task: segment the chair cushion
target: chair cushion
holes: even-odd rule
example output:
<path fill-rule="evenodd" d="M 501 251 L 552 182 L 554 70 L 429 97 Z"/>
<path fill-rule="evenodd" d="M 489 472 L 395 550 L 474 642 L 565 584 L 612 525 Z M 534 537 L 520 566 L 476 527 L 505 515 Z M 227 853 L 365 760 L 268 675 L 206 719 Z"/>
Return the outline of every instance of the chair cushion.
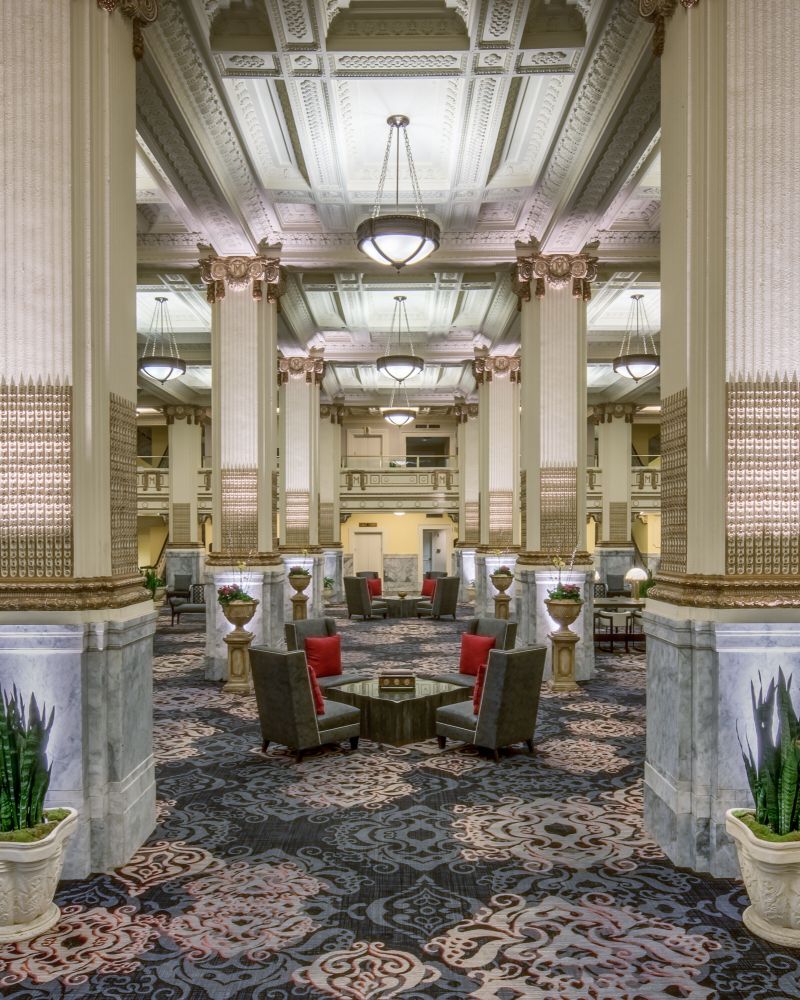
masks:
<path fill-rule="evenodd" d="M 423 579 L 422 583 L 421 596 L 429 598 L 433 598 L 437 582 L 436 579 Z"/>
<path fill-rule="evenodd" d="M 338 675 L 332 675 L 317 678 L 318 683 L 323 692 L 328 688 L 365 680 L 364 674 L 352 673 L 342 673 Z"/>
<path fill-rule="evenodd" d="M 318 716 L 317 723 L 320 732 L 350 725 L 358 725 L 360 721 L 360 710 L 356 707 L 329 700 L 324 700 L 324 715 Z"/>
<path fill-rule="evenodd" d="M 472 687 L 476 681 L 476 677 L 472 675 L 457 673 L 434 675 L 431 679 L 436 681 L 464 687 Z"/>
<path fill-rule="evenodd" d="M 315 677 L 342 675 L 341 652 L 341 636 L 337 634 L 332 636 L 318 637 L 306 637 L 305 642 L 305 651 L 308 664 L 314 673 Z"/>
<path fill-rule="evenodd" d="M 315 711 L 318 716 L 325 714 L 326 707 L 326 703 L 323 696 L 315 674 L 310 665 L 307 666 L 308 671 Z"/>
<path fill-rule="evenodd" d="M 473 690 L 473 710 L 476 717 L 479 713 L 480 707 L 483 692 L 488 661 L 480 665 Z"/>
<path fill-rule="evenodd" d="M 206 604 L 195 604 L 185 601 L 174 606 L 174 611 L 177 616 L 184 614 L 206 614 Z"/>
<path fill-rule="evenodd" d="M 367 586 L 370 598 L 382 596 L 382 580 L 379 578 L 367 578 Z"/>
<path fill-rule="evenodd" d="M 477 721 L 471 701 L 466 701 L 457 704 L 441 707 L 436 710 L 436 722 L 468 730 L 475 730 L 477 726 Z"/>
<path fill-rule="evenodd" d="M 201 584 L 192 584 L 190 588 L 189 599 L 189 603 L 198 604 L 205 603 L 205 585 L 200 583 Z"/>
<path fill-rule="evenodd" d="M 495 636 L 480 636 L 467 633 L 462 635 L 459 669 L 460 673 L 477 676 L 480 666 L 487 662 L 490 650 L 495 647 Z"/>

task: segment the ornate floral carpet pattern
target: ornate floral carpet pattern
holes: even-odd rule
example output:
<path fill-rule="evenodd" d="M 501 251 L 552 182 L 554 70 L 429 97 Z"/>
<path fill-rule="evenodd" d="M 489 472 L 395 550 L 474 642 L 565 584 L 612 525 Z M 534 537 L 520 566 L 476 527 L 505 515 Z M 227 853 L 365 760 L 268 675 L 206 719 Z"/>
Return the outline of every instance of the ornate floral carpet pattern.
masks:
<path fill-rule="evenodd" d="M 467 748 L 439 750 L 435 742 L 388 750 L 363 741 L 357 753 L 328 748 L 296 765 L 281 747 L 260 755 L 254 699 L 224 695 L 219 685 L 202 679 L 203 634 L 190 623 L 171 629 L 164 620 L 156 638 L 155 747 L 158 776 L 158 827 L 149 841 L 122 870 L 60 886 L 61 923 L 31 942 L 0 948 L 0 994 L 22 1000 L 64 997 L 269 1000 L 308 998 L 440 1000 L 646 1000 L 728 998 L 771 1000 L 800 996 L 800 953 L 781 951 L 749 935 L 739 919 L 747 900 L 738 884 L 675 869 L 643 833 L 641 817 L 644 740 L 644 657 L 631 654 L 601 657 L 597 677 L 572 696 L 543 693 L 533 755 L 512 750 L 497 764 Z M 420 674 L 455 668 L 462 623 L 401 621 L 352 623 L 342 620 L 346 666 L 365 672 L 412 662 Z"/>

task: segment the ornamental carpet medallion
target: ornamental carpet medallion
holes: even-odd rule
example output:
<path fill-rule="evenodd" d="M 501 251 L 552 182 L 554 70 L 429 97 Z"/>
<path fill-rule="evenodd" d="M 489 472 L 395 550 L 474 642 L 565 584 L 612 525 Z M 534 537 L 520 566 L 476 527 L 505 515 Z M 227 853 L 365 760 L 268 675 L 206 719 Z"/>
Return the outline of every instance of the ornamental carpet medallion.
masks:
<path fill-rule="evenodd" d="M 501 763 L 452 742 L 441 752 L 434 740 L 397 749 L 363 742 L 357 752 L 328 747 L 296 764 L 284 748 L 272 745 L 263 756 L 254 698 L 231 696 L 203 676 L 204 638 L 200 625 L 188 621 L 173 628 L 162 612 L 155 641 L 154 689 L 158 825 L 146 845 L 120 870 L 59 886 L 60 923 L 28 943 L 0 947 L 0 995 L 23 1000 L 148 997 L 152 1000 L 463 1000 L 737 1000 L 800 998 L 800 954 L 770 946 L 747 933 L 740 920 L 747 901 L 740 884 L 676 869 L 647 837 L 641 824 L 645 721 L 643 655 L 598 653 L 597 676 L 572 696 L 543 691 L 533 757 L 521 746 L 503 753 Z M 457 623 L 408 620 L 349 622 L 338 607 L 345 669 L 364 674 L 409 665 L 425 676 L 456 670 L 466 608 Z"/>

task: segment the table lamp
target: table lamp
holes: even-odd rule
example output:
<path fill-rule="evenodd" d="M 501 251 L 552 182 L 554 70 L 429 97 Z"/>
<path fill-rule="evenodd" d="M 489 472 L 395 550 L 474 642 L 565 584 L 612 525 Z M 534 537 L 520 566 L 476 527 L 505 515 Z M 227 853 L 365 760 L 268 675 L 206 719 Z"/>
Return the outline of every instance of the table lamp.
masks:
<path fill-rule="evenodd" d="M 632 567 L 625 575 L 625 580 L 631 584 L 631 596 L 633 600 L 638 600 L 640 596 L 640 583 L 648 579 L 648 574 L 646 570 L 640 567 Z"/>

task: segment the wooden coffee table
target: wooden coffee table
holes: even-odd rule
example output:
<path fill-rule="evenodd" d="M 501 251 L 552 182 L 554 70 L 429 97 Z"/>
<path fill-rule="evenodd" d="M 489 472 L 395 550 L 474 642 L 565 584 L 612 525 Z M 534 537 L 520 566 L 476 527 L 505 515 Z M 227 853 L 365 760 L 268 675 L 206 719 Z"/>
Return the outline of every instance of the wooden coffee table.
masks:
<path fill-rule="evenodd" d="M 426 598 L 417 595 L 412 597 L 384 596 L 381 598 L 386 604 L 388 611 L 388 618 L 395 618 L 414 617 L 416 613 L 416 607 L 418 603 Z"/>
<path fill-rule="evenodd" d="M 437 708 L 469 700 L 473 696 L 472 688 L 418 677 L 414 690 L 404 691 L 379 690 L 377 677 L 327 688 L 324 695 L 328 699 L 358 707 L 361 712 L 361 735 L 378 743 L 398 747 L 432 738 L 435 734 L 435 716 Z"/>

